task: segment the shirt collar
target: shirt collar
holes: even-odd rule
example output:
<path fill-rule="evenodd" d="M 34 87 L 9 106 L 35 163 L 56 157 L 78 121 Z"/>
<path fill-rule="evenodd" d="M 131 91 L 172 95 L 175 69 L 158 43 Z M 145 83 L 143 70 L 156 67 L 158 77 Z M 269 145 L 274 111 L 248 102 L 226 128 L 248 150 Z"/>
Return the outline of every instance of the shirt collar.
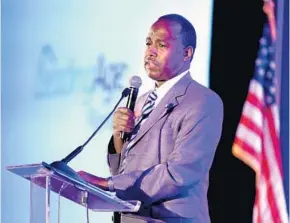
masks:
<path fill-rule="evenodd" d="M 170 89 L 183 77 L 189 72 L 189 69 L 187 70 L 163 83 L 160 87 L 156 87 L 156 83 L 154 83 L 155 85 L 154 90 L 156 91 L 157 97 L 156 101 L 155 102 L 155 106 L 157 105 Z"/>
<path fill-rule="evenodd" d="M 173 86 L 183 77 L 189 72 L 189 69 L 185 71 L 171 79 L 170 79 L 163 83 L 160 87 L 156 87 L 156 83 L 155 86 L 155 88 L 157 96 L 157 98 L 155 102 L 155 107 L 160 101 Z"/>

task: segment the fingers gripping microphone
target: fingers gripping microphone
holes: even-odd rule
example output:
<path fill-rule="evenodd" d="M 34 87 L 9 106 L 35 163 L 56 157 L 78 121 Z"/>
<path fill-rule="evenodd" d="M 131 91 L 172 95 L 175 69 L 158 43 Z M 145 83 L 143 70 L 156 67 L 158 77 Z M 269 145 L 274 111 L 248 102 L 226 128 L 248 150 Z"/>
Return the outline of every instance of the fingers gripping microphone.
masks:
<path fill-rule="evenodd" d="M 138 76 L 132 76 L 130 80 L 130 91 L 127 102 L 126 107 L 130 109 L 130 110 L 134 112 L 134 109 L 138 94 L 139 88 L 141 86 L 142 82 L 141 78 Z M 127 140 L 130 136 L 132 134 L 128 133 L 122 132 L 120 137 L 122 138 L 120 139 Z"/>

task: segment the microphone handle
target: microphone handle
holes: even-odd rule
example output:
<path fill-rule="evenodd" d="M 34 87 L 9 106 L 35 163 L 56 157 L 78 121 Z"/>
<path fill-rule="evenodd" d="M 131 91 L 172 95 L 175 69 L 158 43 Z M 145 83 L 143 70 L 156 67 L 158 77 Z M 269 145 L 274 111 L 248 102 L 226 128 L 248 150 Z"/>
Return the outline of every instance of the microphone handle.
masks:
<path fill-rule="evenodd" d="M 138 93 L 138 89 L 136 88 L 130 87 L 130 91 L 127 102 L 126 107 L 128 108 L 133 112 L 134 112 L 135 104 L 137 99 Z M 131 137 L 131 133 L 121 132 L 120 137 L 123 141 L 125 141 L 129 139 Z"/>

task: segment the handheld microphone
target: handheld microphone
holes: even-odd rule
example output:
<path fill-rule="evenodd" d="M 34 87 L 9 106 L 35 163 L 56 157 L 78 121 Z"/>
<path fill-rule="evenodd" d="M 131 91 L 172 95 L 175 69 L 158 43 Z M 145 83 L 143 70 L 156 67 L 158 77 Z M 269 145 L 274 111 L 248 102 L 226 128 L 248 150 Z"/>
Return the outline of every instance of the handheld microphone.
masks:
<path fill-rule="evenodd" d="M 134 109 L 138 94 L 139 88 L 141 86 L 142 82 L 141 78 L 138 76 L 132 76 L 130 80 L 130 91 L 127 102 L 126 107 L 130 109 L 130 110 L 134 112 Z M 130 137 L 131 133 L 127 133 L 123 132 L 120 134 L 120 138 L 124 140 L 126 140 Z"/>

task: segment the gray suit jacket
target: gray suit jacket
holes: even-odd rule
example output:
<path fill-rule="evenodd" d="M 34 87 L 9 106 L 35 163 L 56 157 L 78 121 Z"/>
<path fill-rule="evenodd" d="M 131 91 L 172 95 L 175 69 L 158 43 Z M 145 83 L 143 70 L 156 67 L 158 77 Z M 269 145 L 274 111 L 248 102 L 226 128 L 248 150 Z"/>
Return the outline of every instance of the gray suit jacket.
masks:
<path fill-rule="evenodd" d="M 123 157 L 123 153 L 127 143 L 124 144 L 121 155 L 117 154 L 108 154 L 108 162 L 117 196 L 126 200 L 139 200 L 146 204 L 152 205 L 152 217 L 157 218 L 169 218 L 174 217 L 189 218 L 196 222 L 200 222 L 205 223 L 210 222 L 207 197 L 209 172 L 218 143 L 221 135 L 223 116 L 223 105 L 219 96 L 209 89 L 199 84 L 191 78 L 189 72 L 173 86 L 152 112 L 148 118 L 142 125 L 135 139 L 135 143 L 129 152 L 127 159 L 127 163 L 123 174 L 118 174 L 119 165 Z M 144 104 L 148 94 L 141 96 L 137 103 Z M 173 109 L 167 109 L 169 103 Z"/>

